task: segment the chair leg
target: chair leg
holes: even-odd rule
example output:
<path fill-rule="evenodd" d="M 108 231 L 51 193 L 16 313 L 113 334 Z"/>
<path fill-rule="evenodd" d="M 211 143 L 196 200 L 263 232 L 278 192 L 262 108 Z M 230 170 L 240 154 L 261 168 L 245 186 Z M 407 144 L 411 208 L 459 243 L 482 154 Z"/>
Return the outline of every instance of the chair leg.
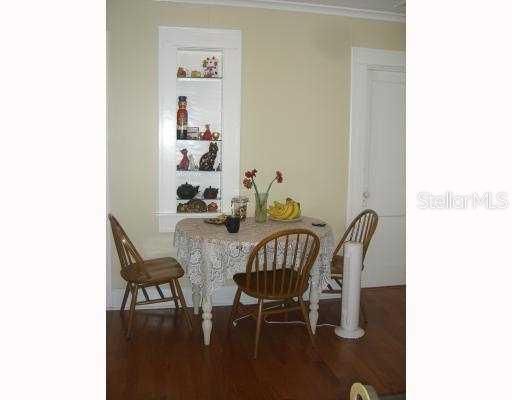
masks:
<path fill-rule="evenodd" d="M 240 288 L 237 288 L 237 290 L 232 307 L 232 308 L 228 322 L 228 326 L 227 331 L 229 333 L 232 327 L 233 320 L 235 319 L 238 312 L 239 304 L 241 295 L 241 291 L 242 292 Z"/>
<path fill-rule="evenodd" d="M 179 307 L 178 303 L 178 299 L 175 288 L 174 281 L 172 281 L 168 284 L 170 284 L 170 288 L 174 302 L 176 311 L 178 311 Z"/>
<path fill-rule="evenodd" d="M 363 303 L 360 298 L 360 309 L 362 318 L 365 325 L 368 323 L 368 322 L 365 309 L 364 303 Z"/>
<path fill-rule="evenodd" d="M 185 315 L 186 320 L 190 330 L 192 331 L 193 330 L 192 323 L 187 307 L 183 293 L 180 285 L 177 279 L 176 278 L 173 282 L 178 293 L 179 299 L 180 299 L 181 307 Z"/>
<path fill-rule="evenodd" d="M 338 278 L 333 278 L 333 279 L 337 284 L 340 288 L 341 290 L 342 288 L 342 279 Z"/>
<path fill-rule="evenodd" d="M 126 337 L 128 339 L 130 339 L 132 334 L 132 329 L 135 311 L 135 308 L 137 300 L 138 288 L 139 290 L 137 283 L 132 286 L 131 292 L 132 296 L 131 300 L 129 317 L 127 330 Z"/>
<path fill-rule="evenodd" d="M 308 334 L 311 340 L 312 346 L 315 347 L 314 335 L 313 334 L 310 323 L 308 315 L 306 311 L 306 308 L 302 296 L 299 296 L 298 298 L 303 318 L 304 318 L 305 323 Z"/>
<path fill-rule="evenodd" d="M 255 342 L 254 355 L 254 359 L 256 359 L 258 354 L 258 349 L 259 341 L 261 330 L 262 317 L 263 305 L 263 300 L 259 298 L 258 306 L 257 325 L 256 329 Z"/>
<path fill-rule="evenodd" d="M 130 284 L 127 282 L 123 297 L 122 302 L 120 309 L 120 313 L 122 314 L 125 308 L 129 292 L 130 292 Z"/>
<path fill-rule="evenodd" d="M 288 322 L 288 311 L 285 311 L 284 314 L 284 321 L 287 322 Z M 283 303 L 283 307 L 288 307 L 290 305 L 290 301 L 286 300 L 284 304 Z"/>

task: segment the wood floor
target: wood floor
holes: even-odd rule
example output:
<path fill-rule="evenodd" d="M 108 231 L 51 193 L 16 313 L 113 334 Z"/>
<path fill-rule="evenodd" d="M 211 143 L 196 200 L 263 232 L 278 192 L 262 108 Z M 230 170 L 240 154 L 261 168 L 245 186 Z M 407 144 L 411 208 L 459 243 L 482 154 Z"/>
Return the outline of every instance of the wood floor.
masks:
<path fill-rule="evenodd" d="M 363 297 L 368 319 L 365 336 L 357 341 L 340 340 L 334 335 L 332 327 L 318 327 L 316 336 L 317 352 L 312 349 L 304 325 L 275 325 L 267 324 L 263 326 L 258 359 L 252 360 L 255 324 L 252 319 L 243 320 L 233 329 L 230 337 L 225 333 L 230 307 L 214 307 L 212 340 L 209 349 L 202 346 L 200 315 L 193 315 L 194 332 L 189 334 L 182 316 L 171 310 L 138 310 L 132 342 L 127 342 L 123 335 L 123 319 L 118 311 L 107 311 L 107 400 L 115 400 L 242 399 L 268 400 L 279 399 L 295 400 L 328 399 L 348 400 L 348 391 L 354 380 L 370 384 L 381 394 L 405 393 L 405 287 L 400 287 L 363 289 Z M 339 323 L 340 303 L 334 300 L 320 301 L 319 323 Z M 298 319 L 298 315 L 290 315 L 289 320 Z"/>

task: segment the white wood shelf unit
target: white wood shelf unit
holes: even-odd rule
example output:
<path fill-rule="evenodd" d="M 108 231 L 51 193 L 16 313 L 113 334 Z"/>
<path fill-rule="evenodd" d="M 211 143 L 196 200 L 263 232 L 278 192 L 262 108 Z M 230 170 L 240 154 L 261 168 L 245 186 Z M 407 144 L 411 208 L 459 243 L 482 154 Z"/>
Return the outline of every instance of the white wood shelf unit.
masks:
<path fill-rule="evenodd" d="M 200 186 L 200 191 L 196 197 L 202 200 L 202 192 L 207 186 L 219 187 L 218 199 L 206 200 L 219 204 L 221 212 L 230 212 L 230 198 L 239 194 L 241 79 L 241 34 L 240 30 L 172 27 L 159 27 L 159 165 L 158 210 L 159 232 L 173 232 L 176 223 L 183 218 L 192 217 L 210 217 L 219 213 L 177 213 L 177 205 L 184 201 L 177 198 L 176 190 L 179 185 L 186 182 Z M 206 123 L 211 124 L 211 131 L 221 132 L 221 140 L 216 142 L 219 149 L 215 166 L 222 162 L 222 171 L 178 171 L 176 167 L 180 159 L 180 152 L 182 148 L 192 149 L 195 161 L 198 165 L 200 156 L 208 151 L 209 141 L 189 140 L 176 140 L 176 122 L 177 98 L 181 95 L 186 95 L 188 104 L 189 126 L 198 126 L 203 130 Z M 220 59 L 219 78 L 177 78 L 176 73 L 179 66 L 199 70 L 198 60 L 202 57 L 214 55 Z M 192 65 L 179 65 L 185 63 Z"/>

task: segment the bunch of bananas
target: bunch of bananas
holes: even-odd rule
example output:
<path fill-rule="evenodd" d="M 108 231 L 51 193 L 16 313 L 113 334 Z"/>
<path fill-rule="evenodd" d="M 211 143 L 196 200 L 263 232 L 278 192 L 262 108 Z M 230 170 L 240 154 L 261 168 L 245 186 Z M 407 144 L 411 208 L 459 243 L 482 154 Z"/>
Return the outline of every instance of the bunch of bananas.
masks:
<path fill-rule="evenodd" d="M 293 220 L 299 218 L 301 215 L 300 203 L 297 202 L 290 198 L 287 198 L 285 204 L 277 201 L 274 201 L 273 205 L 269 207 L 268 212 L 270 216 L 274 219 L 283 220 Z"/>

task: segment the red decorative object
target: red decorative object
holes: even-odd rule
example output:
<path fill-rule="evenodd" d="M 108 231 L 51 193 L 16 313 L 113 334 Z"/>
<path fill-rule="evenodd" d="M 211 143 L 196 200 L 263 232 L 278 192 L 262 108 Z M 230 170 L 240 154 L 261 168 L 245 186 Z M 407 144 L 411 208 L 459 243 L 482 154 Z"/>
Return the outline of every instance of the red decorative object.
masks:
<path fill-rule="evenodd" d="M 179 96 L 178 99 L 177 123 L 177 139 L 185 140 L 188 139 L 187 129 L 188 125 L 187 97 L 185 96 Z"/>
<path fill-rule="evenodd" d="M 208 124 L 206 125 L 205 126 L 205 131 L 202 136 L 202 140 L 206 140 L 210 141 L 213 140 L 213 136 L 211 131 L 210 130 L 210 125 Z"/>
<path fill-rule="evenodd" d="M 218 210 L 218 205 L 216 203 L 212 202 L 207 205 L 207 211 L 210 212 L 217 212 Z"/>
<path fill-rule="evenodd" d="M 189 162 L 188 153 L 187 149 L 182 149 L 181 152 L 183 156 L 183 157 L 178 166 L 177 167 L 178 170 L 182 170 L 184 171 L 188 170 L 189 166 Z"/>

